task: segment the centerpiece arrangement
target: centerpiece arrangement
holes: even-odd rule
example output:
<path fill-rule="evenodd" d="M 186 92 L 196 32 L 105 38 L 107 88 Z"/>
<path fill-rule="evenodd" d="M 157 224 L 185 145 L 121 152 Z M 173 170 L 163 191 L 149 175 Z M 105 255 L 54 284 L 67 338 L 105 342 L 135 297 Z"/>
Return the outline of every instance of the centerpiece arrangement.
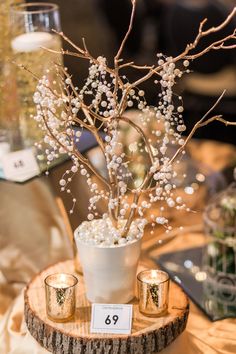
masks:
<path fill-rule="evenodd" d="M 109 65 L 105 57 L 101 56 L 95 58 L 90 52 L 83 38 L 83 48 L 76 45 L 62 33 L 59 33 L 65 41 L 71 45 L 72 50 L 60 50 L 61 54 L 75 57 L 88 62 L 88 76 L 82 87 L 78 87 L 68 70 L 60 64 L 55 63 L 52 70 L 57 70 L 57 79 L 51 87 L 49 83 L 50 69 L 38 82 L 34 98 L 37 109 L 35 119 L 44 133 L 44 143 L 49 144 L 45 152 L 49 164 L 61 154 L 67 154 L 72 160 L 72 167 L 64 173 L 60 181 L 61 190 L 71 194 L 73 203 L 70 213 L 74 211 L 77 202 L 70 189 L 70 182 L 77 173 L 85 177 L 91 195 L 89 202 L 87 219 L 75 230 L 75 237 L 84 274 L 88 299 L 93 302 L 125 303 L 133 299 L 136 270 L 140 253 L 140 246 L 145 226 L 149 223 L 153 228 L 159 224 L 168 232 L 172 229 L 165 212 L 170 208 L 190 210 L 177 192 L 173 181 L 178 172 L 174 168 L 185 151 L 185 147 L 197 129 L 217 120 L 225 124 L 236 125 L 236 123 L 226 121 L 219 115 L 209 116 L 224 95 L 224 91 L 210 110 L 195 125 L 187 138 L 181 135 L 186 129 L 183 119 L 183 106 L 182 97 L 174 94 L 174 86 L 184 73 L 190 73 L 189 66 L 193 60 L 212 50 L 236 48 L 235 39 L 235 32 L 198 50 L 198 45 L 202 38 L 217 33 L 231 21 L 236 12 L 236 8 L 231 12 L 224 22 L 217 26 L 205 30 L 206 20 L 202 21 L 195 39 L 176 57 L 168 57 L 161 53 L 156 55 L 156 65 L 136 65 L 133 61 L 125 62 L 122 58 L 123 49 L 132 28 L 136 4 L 136 0 L 131 0 L 132 10 L 129 27 L 115 56 L 113 65 Z M 107 170 L 106 175 L 100 173 L 86 156 L 82 155 L 76 147 L 84 132 L 89 132 L 94 136 L 103 155 Z M 154 107 L 147 102 L 142 84 L 148 80 L 150 85 L 155 85 L 157 90 L 157 103 Z M 130 143 L 129 149 L 125 149 L 121 134 L 125 124 L 140 137 Z M 142 181 L 135 181 L 131 164 L 135 164 L 134 156 L 146 165 Z M 137 79 L 131 83 L 125 73 L 127 69 L 137 70 Z M 126 112 L 131 107 L 137 109 L 138 121 L 129 118 Z M 106 203 L 106 212 L 99 216 L 98 203 Z M 146 126 L 152 126 L 151 133 L 147 137 Z"/>

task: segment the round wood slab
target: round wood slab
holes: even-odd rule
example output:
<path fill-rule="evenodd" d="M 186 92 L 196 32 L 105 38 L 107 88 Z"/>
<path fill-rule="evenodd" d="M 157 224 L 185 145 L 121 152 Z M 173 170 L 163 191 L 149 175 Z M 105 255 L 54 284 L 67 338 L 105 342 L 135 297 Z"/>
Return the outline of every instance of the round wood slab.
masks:
<path fill-rule="evenodd" d="M 67 261 L 58 263 L 48 268 L 40 273 L 30 282 L 25 291 L 25 318 L 27 326 L 31 334 L 43 347 L 52 352 L 58 354 L 149 354 L 160 351 L 171 343 L 185 328 L 188 316 L 189 308 L 188 298 L 180 288 L 175 284 L 171 282 L 170 286 L 169 309 L 168 314 L 163 317 L 157 318 L 146 317 L 139 312 L 137 299 L 133 299 L 133 312 L 132 335 L 90 334 L 91 305 L 86 298 L 83 280 L 83 277 L 74 273 L 74 261 Z M 60 272 L 73 273 L 77 276 L 79 282 L 77 288 L 77 306 L 75 318 L 69 322 L 63 323 L 56 323 L 47 318 L 45 304 L 44 280 L 47 275 Z"/>

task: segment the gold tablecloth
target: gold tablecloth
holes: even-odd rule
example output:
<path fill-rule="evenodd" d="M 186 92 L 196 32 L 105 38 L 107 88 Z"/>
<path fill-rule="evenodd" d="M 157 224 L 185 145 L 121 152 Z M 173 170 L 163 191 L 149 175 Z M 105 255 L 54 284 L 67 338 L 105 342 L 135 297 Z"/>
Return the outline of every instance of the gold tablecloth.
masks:
<path fill-rule="evenodd" d="M 1 205 L 0 210 L 0 354 L 44 354 L 49 353 L 37 343 L 28 332 L 24 321 L 23 310 L 23 293 L 25 285 L 32 277 L 37 272 L 48 265 L 57 261 L 72 257 L 72 252 L 68 236 L 60 209 L 56 201 L 55 186 L 56 175 L 60 176 L 60 172 L 55 171 L 50 178 L 40 177 L 24 185 L 19 185 L 8 182 L 0 182 Z M 191 303 L 188 323 L 185 332 L 167 348 L 161 352 L 165 354 L 236 354 L 236 319 L 229 319 L 211 323 L 195 305 Z M 235 149 L 229 146 L 211 142 L 198 143 L 194 142 L 191 146 L 191 151 L 196 159 L 205 163 L 213 169 L 218 170 L 227 164 L 232 162 L 235 157 Z M 193 246 L 203 242 L 201 234 L 187 232 L 180 235 L 162 247 L 154 249 L 155 254 Z M 83 209 L 85 198 L 81 191 L 81 182 L 77 183 L 76 195 Z M 154 242 L 152 238 L 147 238 L 143 243 L 144 249 Z M 193 217 L 192 223 L 199 223 L 201 214 Z M 78 224 L 83 217 L 83 210 L 78 217 Z M 76 225 L 76 218 L 71 223 Z M 182 224 L 181 218 L 177 223 Z"/>

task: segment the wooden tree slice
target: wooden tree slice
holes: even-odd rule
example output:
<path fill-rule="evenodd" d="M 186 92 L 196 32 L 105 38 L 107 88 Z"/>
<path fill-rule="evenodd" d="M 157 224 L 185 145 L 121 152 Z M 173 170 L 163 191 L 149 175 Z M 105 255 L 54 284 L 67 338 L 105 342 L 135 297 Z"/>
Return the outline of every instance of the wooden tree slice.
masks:
<path fill-rule="evenodd" d="M 48 268 L 37 275 L 29 284 L 25 291 L 25 318 L 27 326 L 31 334 L 43 347 L 52 352 L 58 354 L 135 354 L 149 354 L 160 351 L 171 343 L 185 328 L 189 310 L 188 298 L 180 288 L 172 282 L 170 286 L 169 311 L 167 315 L 163 317 L 157 318 L 146 317 L 139 312 L 137 298 L 133 302 L 133 316 L 132 335 L 90 334 L 90 327 L 91 306 L 86 297 L 83 280 L 82 276 L 75 274 L 79 280 L 77 288 L 77 308 L 75 318 L 69 322 L 63 323 L 57 323 L 50 320 L 46 314 L 44 286 L 44 280 L 47 275 L 60 272 L 74 273 L 74 261 L 67 261 L 58 263 Z"/>

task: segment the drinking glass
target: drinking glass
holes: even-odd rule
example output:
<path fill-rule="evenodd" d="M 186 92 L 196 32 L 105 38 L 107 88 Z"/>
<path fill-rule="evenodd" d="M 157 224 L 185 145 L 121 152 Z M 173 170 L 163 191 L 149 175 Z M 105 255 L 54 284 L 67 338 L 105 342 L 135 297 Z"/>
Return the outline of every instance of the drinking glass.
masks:
<path fill-rule="evenodd" d="M 13 53 L 13 59 L 17 66 L 16 73 L 17 89 L 20 106 L 20 111 L 19 124 L 24 147 L 27 148 L 33 146 L 35 142 L 42 142 L 43 135 L 41 130 L 37 125 L 33 118 L 35 111 L 35 105 L 33 101 L 33 95 L 36 89 L 37 83 L 36 77 L 40 78 L 45 74 L 49 81 L 49 86 L 56 78 L 56 71 L 53 67 L 53 63 L 62 63 L 61 55 L 50 52 L 45 48 L 51 49 L 60 52 L 61 46 L 61 40 L 59 35 L 52 30 L 60 31 L 60 24 L 59 9 L 57 5 L 52 3 L 41 3 L 24 3 L 17 5 L 11 7 L 11 28 L 12 26 L 11 46 Z M 21 68 L 22 65 L 31 71 L 33 75 L 26 70 Z"/>

